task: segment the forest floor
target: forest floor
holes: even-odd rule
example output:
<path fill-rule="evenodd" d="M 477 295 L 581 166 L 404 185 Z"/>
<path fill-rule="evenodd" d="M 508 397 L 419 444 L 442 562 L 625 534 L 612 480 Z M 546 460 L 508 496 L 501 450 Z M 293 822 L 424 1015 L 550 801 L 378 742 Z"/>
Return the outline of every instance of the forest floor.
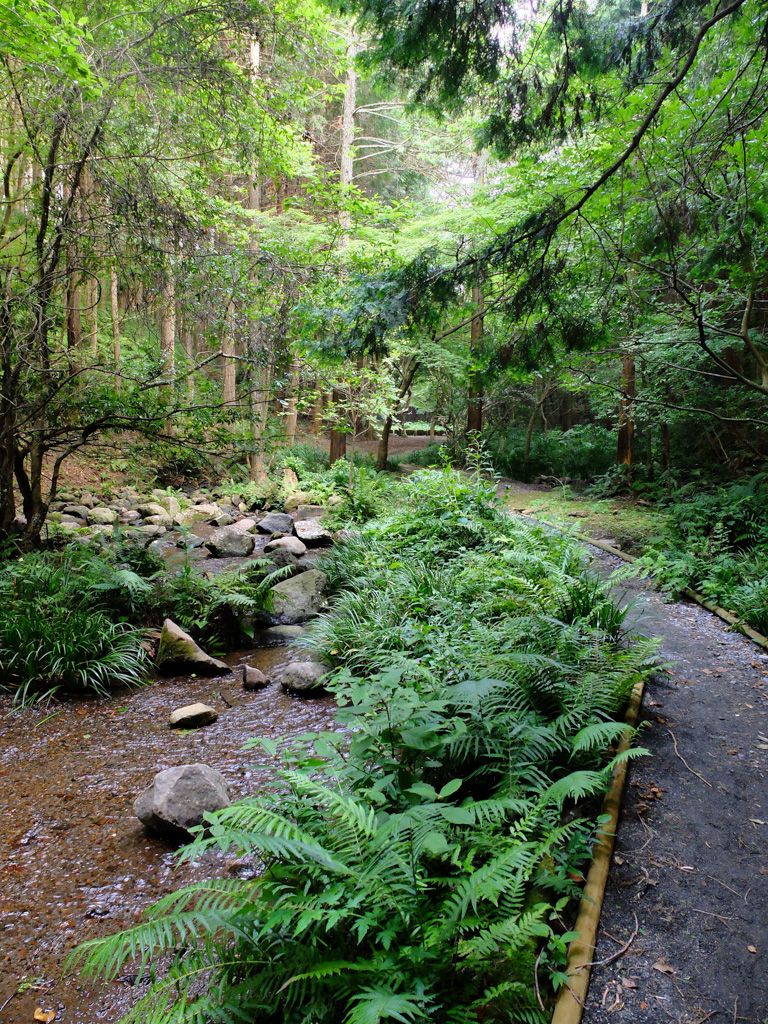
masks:
<path fill-rule="evenodd" d="M 627 623 L 640 632 L 661 638 L 661 658 L 669 667 L 650 680 L 645 693 L 640 742 L 652 756 L 632 762 L 602 916 L 584 1024 L 705 1024 L 765 1024 L 768 1013 L 768 655 L 701 607 L 683 602 L 666 603 L 648 582 L 634 579 L 622 584 L 624 599 L 631 605 Z M 595 568 L 606 573 L 625 566 L 620 559 L 591 547 Z"/>

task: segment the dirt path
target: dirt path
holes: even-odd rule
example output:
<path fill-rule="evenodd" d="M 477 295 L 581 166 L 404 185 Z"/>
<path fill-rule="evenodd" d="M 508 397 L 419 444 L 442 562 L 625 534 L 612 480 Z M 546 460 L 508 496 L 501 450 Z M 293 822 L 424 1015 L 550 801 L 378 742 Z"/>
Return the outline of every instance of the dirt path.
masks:
<path fill-rule="evenodd" d="M 634 627 L 662 638 L 662 655 L 671 668 L 651 682 L 645 693 L 642 743 L 653 755 L 632 765 L 600 927 L 596 962 L 614 957 L 631 938 L 628 949 L 612 963 L 595 967 L 587 1002 L 584 1024 L 659 1024 L 668 1020 L 680 1024 L 765 1024 L 768 1016 L 768 655 L 697 605 L 667 603 L 646 583 L 634 580 L 626 587 Z M 597 567 L 613 570 L 623 563 L 593 548 Z"/>

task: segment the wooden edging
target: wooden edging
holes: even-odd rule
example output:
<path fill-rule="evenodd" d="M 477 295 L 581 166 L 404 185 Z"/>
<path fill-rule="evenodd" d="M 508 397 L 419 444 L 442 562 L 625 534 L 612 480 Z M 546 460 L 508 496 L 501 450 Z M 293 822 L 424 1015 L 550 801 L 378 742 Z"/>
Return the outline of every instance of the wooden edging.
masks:
<path fill-rule="evenodd" d="M 752 628 L 732 613 L 721 607 L 707 600 L 704 596 L 689 588 L 684 588 L 682 592 L 685 596 L 735 628 L 764 649 L 768 650 L 768 638 Z M 573 534 L 581 541 L 620 558 L 629 563 L 637 562 L 637 557 L 630 554 L 605 542 L 590 537 L 580 533 Z"/>
<path fill-rule="evenodd" d="M 611 784 L 604 801 L 602 813 L 610 818 L 600 831 L 587 877 L 574 930 L 580 934 L 570 945 L 566 972 L 569 978 L 567 986 L 562 988 L 557 999 L 551 1024 L 580 1024 L 585 1006 L 603 901 L 607 884 L 629 762 L 625 760 L 616 767 Z M 632 732 L 637 723 L 644 692 L 644 681 L 638 681 L 632 690 L 625 718 L 628 727 L 619 743 L 617 754 L 625 752 L 630 745 Z"/>
<path fill-rule="evenodd" d="M 609 821 L 600 833 L 586 881 L 574 930 L 580 935 L 570 944 L 566 972 L 570 980 L 558 995 L 551 1024 L 580 1024 L 584 1013 L 603 902 L 609 874 L 628 766 L 626 761 L 618 765 L 603 805 L 603 813 L 609 816 Z M 686 596 L 744 634 L 761 647 L 768 650 L 768 638 L 745 624 L 730 612 L 708 601 L 700 594 L 686 587 L 683 592 Z M 576 532 L 577 539 L 630 563 L 637 562 L 636 557 L 612 545 Z M 637 724 L 644 691 L 644 682 L 640 681 L 633 689 L 626 714 L 627 725 L 634 728 Z M 617 751 L 624 752 L 630 744 L 630 732 L 628 728 Z M 543 525 L 552 525 L 536 520 Z"/>

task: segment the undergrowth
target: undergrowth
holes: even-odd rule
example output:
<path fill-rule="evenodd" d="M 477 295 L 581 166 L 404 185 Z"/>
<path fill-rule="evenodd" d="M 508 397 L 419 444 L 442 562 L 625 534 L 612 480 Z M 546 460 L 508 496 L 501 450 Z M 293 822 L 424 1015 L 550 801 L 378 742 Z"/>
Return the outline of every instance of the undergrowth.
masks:
<path fill-rule="evenodd" d="M 340 732 L 304 737 L 290 745 L 265 739 L 252 744 L 281 769 L 275 789 L 214 814 L 183 856 L 196 859 L 211 848 L 237 853 L 258 875 L 196 883 L 162 899 L 138 926 L 115 936 L 84 943 L 72 958 L 88 977 L 116 978 L 128 964 L 150 988 L 124 1020 L 146 1024 L 258 1021 L 274 1024 L 374 1024 L 382 1022 L 545 1024 L 554 991 L 564 983 L 569 913 L 599 820 L 583 804 L 603 793 L 617 760 L 609 751 L 627 728 L 617 719 L 635 682 L 650 671 L 655 647 L 649 641 L 623 642 L 622 616 L 609 599 L 608 584 L 588 576 L 573 543 L 503 514 L 490 486 L 451 471 L 418 473 L 404 484 L 397 509 L 333 551 L 324 563 L 338 593 L 332 611 L 313 625 L 306 643 L 336 666 L 330 685 L 339 705 Z M 170 968 L 157 975 L 154 964 L 169 956 Z"/>

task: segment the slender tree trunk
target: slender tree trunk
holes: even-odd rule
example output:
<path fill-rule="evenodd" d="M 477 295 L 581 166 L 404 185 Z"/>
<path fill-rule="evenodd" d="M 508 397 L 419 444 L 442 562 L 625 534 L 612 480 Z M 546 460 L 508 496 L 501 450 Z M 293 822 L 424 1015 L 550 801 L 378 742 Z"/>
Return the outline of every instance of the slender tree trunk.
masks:
<path fill-rule="evenodd" d="M 354 62 L 357 51 L 357 41 L 353 35 L 348 45 L 347 54 L 349 62 L 346 78 L 342 115 L 340 158 L 340 181 L 342 197 L 342 203 L 352 184 L 354 173 L 354 152 L 355 118 L 357 87 L 358 80 Z M 330 460 L 331 464 L 346 456 L 347 439 L 345 434 L 337 429 L 332 429 L 330 433 Z M 340 243 L 344 248 L 348 243 L 348 236 L 352 226 L 352 216 L 343 204 L 339 214 L 339 223 L 342 230 Z M 342 400 L 340 391 L 334 390 L 331 396 L 332 402 L 336 405 Z"/>
<path fill-rule="evenodd" d="M 634 433 L 633 404 L 636 394 L 636 374 L 634 356 L 627 352 L 623 357 L 621 385 L 622 396 L 619 407 L 619 415 L 616 463 L 632 468 L 634 460 Z"/>
<path fill-rule="evenodd" d="M 175 284 L 173 272 L 170 268 L 165 275 L 162 290 L 160 316 L 160 332 L 161 354 L 164 374 L 171 385 L 175 375 L 176 308 L 175 299 Z"/>
<path fill-rule="evenodd" d="M 287 406 L 284 418 L 285 426 L 285 446 L 291 447 L 295 445 L 298 421 L 298 392 L 300 380 L 300 360 L 294 356 L 291 366 L 288 390 Z"/>
<path fill-rule="evenodd" d="M 478 373 L 473 369 L 470 378 L 467 418 L 467 432 L 481 433 L 483 426 L 484 389 Z M 484 323 L 482 315 L 476 315 L 471 324 L 470 351 L 472 358 L 477 358 L 482 341 L 484 329 Z M 472 287 L 472 299 L 476 314 L 481 314 L 483 309 L 483 297 L 479 284 Z"/>
<path fill-rule="evenodd" d="M 121 388 L 121 324 L 119 300 L 118 278 L 115 266 L 110 266 L 110 301 L 115 381 L 115 386 L 118 392 Z"/>
<path fill-rule="evenodd" d="M 182 343 L 185 355 L 186 370 L 187 397 L 190 404 L 194 404 L 195 400 L 195 384 L 194 369 L 196 361 L 196 353 L 195 334 L 186 322 L 183 324 L 182 337 Z"/>

